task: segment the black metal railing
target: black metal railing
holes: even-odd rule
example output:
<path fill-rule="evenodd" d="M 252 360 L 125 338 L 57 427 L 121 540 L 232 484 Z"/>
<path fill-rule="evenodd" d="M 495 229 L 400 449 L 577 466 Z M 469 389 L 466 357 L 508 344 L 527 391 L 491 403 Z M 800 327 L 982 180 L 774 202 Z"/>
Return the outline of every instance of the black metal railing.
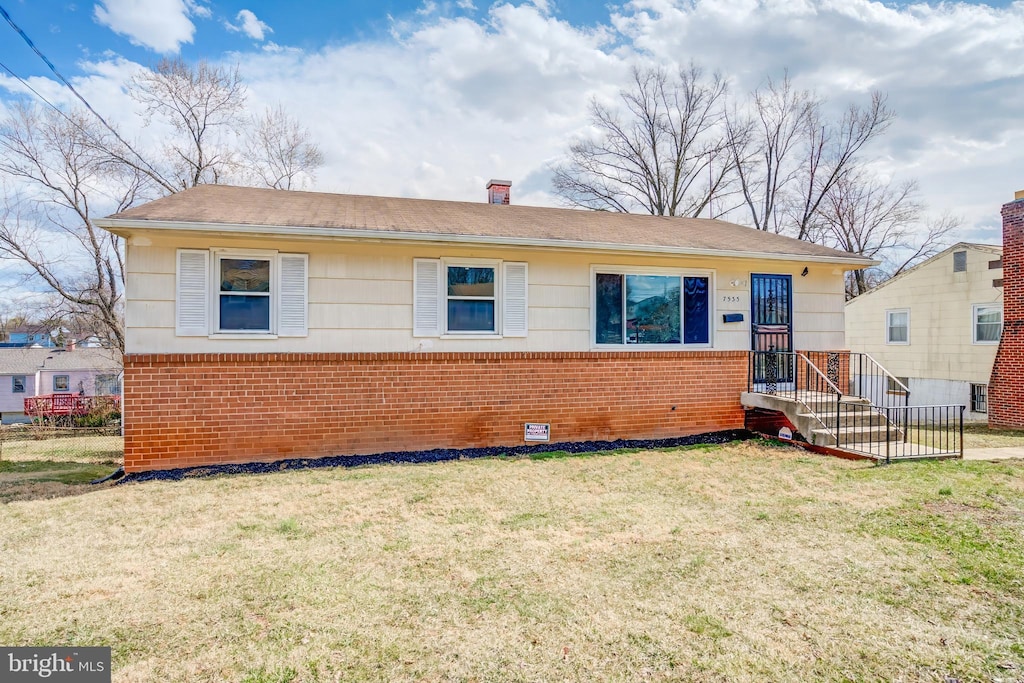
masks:
<path fill-rule="evenodd" d="M 837 423 L 831 416 L 838 416 L 839 404 L 843 391 L 803 354 L 798 352 L 766 351 L 750 351 L 748 359 L 748 391 L 770 395 L 791 400 L 801 404 L 809 414 L 813 414 L 823 427 L 833 432 Z"/>
<path fill-rule="evenodd" d="M 867 399 L 874 405 L 878 407 L 910 406 L 911 393 L 908 384 L 891 373 L 868 353 L 842 351 L 805 351 L 804 353 L 812 363 L 826 369 L 827 376 L 838 386 L 842 387 L 845 394 Z"/>
<path fill-rule="evenodd" d="M 748 391 L 775 396 L 802 404 L 802 414 L 811 414 L 833 436 L 835 447 L 889 462 L 906 458 L 963 456 L 963 405 L 910 406 L 908 385 L 890 373 L 868 354 L 841 351 L 805 352 L 750 351 L 748 367 Z"/>
<path fill-rule="evenodd" d="M 963 457 L 963 413 L 966 407 L 961 405 L 905 406 L 876 407 L 860 404 L 842 403 L 840 407 L 839 426 L 837 433 L 837 448 L 863 454 L 887 462 L 903 459 L 930 457 Z"/>

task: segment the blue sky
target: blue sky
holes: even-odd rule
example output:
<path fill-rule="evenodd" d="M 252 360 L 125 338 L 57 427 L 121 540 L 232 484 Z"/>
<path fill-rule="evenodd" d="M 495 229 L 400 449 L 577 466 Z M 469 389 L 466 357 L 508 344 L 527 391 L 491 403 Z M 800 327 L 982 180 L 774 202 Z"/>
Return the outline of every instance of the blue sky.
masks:
<path fill-rule="evenodd" d="M 434 14 L 450 17 L 478 17 L 486 15 L 486 5 L 482 10 L 472 3 L 445 2 L 428 5 L 390 0 L 360 0 L 341 2 L 314 0 L 299 2 L 202 2 L 195 5 L 199 10 L 189 15 L 195 29 L 191 40 L 180 43 L 177 50 L 162 52 L 102 22 L 96 15 L 116 11 L 117 2 L 56 2 L 52 0 L 4 0 L 0 5 L 66 76 L 79 73 L 78 64 L 81 60 L 95 60 L 109 51 L 142 64 L 149 64 L 163 54 L 179 54 L 187 60 L 216 57 L 230 52 L 245 52 L 264 40 L 256 40 L 243 30 L 229 30 L 224 24 L 242 26 L 238 12 L 249 11 L 267 27 L 264 39 L 278 44 L 314 51 L 330 45 L 388 39 L 396 22 L 413 22 L 426 15 L 425 7 L 436 7 Z M 22 76 L 46 76 L 49 68 L 23 43 L 4 27 L 0 60 Z M 606 3 L 573 0 L 551 3 L 554 16 L 576 25 L 594 25 L 608 21 L 609 11 Z M 158 2 L 149 3 L 188 6 L 185 2 Z M 146 2 L 131 3 L 145 7 Z"/>
<path fill-rule="evenodd" d="M 513 203 L 557 205 L 550 191 L 550 166 L 563 156 L 570 141 L 588 132 L 587 105 L 592 98 L 613 103 L 635 65 L 679 66 L 695 60 L 727 77 L 737 97 L 788 71 L 797 86 L 815 90 L 836 111 L 867 100 L 872 89 L 886 93 L 899 118 L 870 153 L 877 171 L 897 180 L 916 179 L 930 214 L 953 213 L 965 219 L 958 239 L 999 242 L 999 207 L 1024 186 L 1024 2 L 879 3 L 868 0 L 634 0 L 608 3 L 577 0 L 419 0 L 273 2 L 194 0 L 90 0 L 74 3 L 45 0 L 0 0 L 1 5 L 98 110 L 144 148 L 159 140 L 123 89 L 132 74 L 170 56 L 238 66 L 249 90 L 248 108 L 254 113 L 281 104 L 313 133 L 326 158 L 313 190 L 483 201 L 488 178 L 511 178 Z M 60 105 L 73 106 L 73 98 L 11 29 L 0 22 L 0 61 Z M 0 116 L 7 102 L 27 96 L 22 84 L 0 71 Z"/>

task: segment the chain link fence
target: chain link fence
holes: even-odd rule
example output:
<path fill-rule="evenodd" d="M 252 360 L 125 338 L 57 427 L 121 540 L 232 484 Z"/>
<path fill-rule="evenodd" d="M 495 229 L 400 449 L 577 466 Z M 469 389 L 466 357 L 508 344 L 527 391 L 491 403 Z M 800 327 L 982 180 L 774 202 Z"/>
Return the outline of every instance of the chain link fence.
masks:
<path fill-rule="evenodd" d="M 0 461 L 33 461 L 70 462 L 85 464 L 110 464 L 119 465 L 123 463 L 124 443 L 119 424 L 96 427 L 70 426 L 57 426 L 49 424 L 21 424 L 0 426 Z"/>

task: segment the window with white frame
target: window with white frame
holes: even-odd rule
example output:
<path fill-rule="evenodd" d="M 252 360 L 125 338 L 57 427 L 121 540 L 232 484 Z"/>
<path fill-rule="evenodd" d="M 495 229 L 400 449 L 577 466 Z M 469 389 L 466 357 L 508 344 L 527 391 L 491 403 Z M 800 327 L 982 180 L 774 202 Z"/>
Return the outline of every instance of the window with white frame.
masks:
<path fill-rule="evenodd" d="M 202 250 L 180 249 L 177 254 L 176 303 L 176 332 L 178 336 L 213 336 L 221 334 L 271 338 L 278 336 L 307 336 L 308 256 L 304 254 L 287 254 L 266 250 L 234 250 L 222 249 Z"/>
<path fill-rule="evenodd" d="M 457 336 L 527 336 L 527 263 L 477 259 L 414 259 L 414 335 L 422 337 Z"/>
<path fill-rule="evenodd" d="M 12 376 L 12 393 L 26 393 L 26 376 Z"/>
<path fill-rule="evenodd" d="M 891 344 L 909 344 L 909 309 L 899 309 L 886 311 L 886 343 Z"/>
<path fill-rule="evenodd" d="M 446 291 L 446 330 L 450 333 L 498 333 L 496 317 L 498 307 L 496 265 L 466 265 L 445 262 Z"/>
<path fill-rule="evenodd" d="M 1003 310 L 1002 305 L 996 304 L 973 305 L 973 341 L 977 344 L 994 344 L 998 343 L 1001 335 L 1002 327 Z"/>
<path fill-rule="evenodd" d="M 217 254 L 215 270 L 218 282 L 215 308 L 216 330 L 220 332 L 271 332 L 271 284 L 274 258 L 246 258 L 225 254 Z"/>
<path fill-rule="evenodd" d="M 710 345 L 711 295 L 711 273 L 688 273 L 668 271 L 620 269 L 609 267 L 594 267 L 593 272 L 593 310 L 594 330 L 593 341 L 596 346 L 667 345 L 685 345 L 706 346 Z"/>

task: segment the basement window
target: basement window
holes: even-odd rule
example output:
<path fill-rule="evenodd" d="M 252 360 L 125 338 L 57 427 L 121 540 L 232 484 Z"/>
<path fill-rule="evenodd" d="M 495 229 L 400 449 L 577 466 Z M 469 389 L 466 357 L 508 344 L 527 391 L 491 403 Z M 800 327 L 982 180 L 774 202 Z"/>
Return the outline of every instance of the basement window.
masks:
<path fill-rule="evenodd" d="M 909 377 L 890 377 L 887 378 L 887 394 L 905 395 L 908 390 L 904 387 L 909 387 Z"/>
<path fill-rule="evenodd" d="M 979 413 L 987 413 L 987 384 L 971 384 L 971 411 Z"/>

